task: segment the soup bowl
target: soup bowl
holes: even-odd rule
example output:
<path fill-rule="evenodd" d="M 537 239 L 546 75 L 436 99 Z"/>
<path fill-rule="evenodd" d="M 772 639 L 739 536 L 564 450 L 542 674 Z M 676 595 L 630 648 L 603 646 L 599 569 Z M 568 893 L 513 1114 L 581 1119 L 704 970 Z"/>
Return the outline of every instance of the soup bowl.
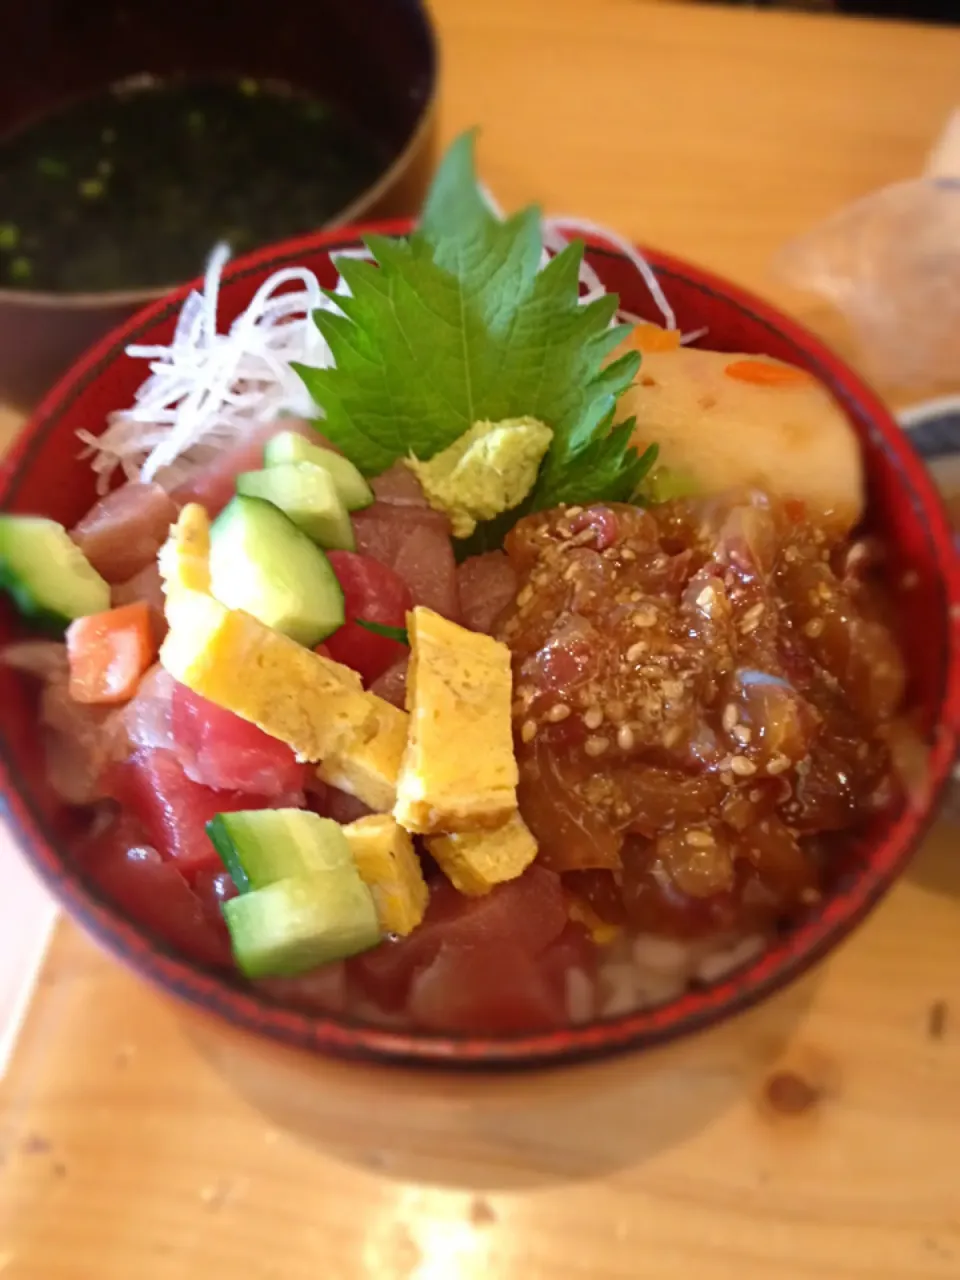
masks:
<path fill-rule="evenodd" d="M 191 963 L 112 906 L 71 860 L 68 841 L 77 816 L 53 798 L 45 780 L 33 689 L 13 671 L 0 667 L 0 784 L 8 817 L 26 856 L 68 913 L 113 954 L 168 992 L 245 1030 L 323 1055 L 450 1068 L 539 1067 L 645 1048 L 691 1034 L 761 1001 L 825 957 L 877 904 L 905 867 L 930 818 L 955 757 L 960 711 L 960 571 L 946 514 L 923 463 L 882 403 L 847 366 L 804 329 L 757 298 L 689 264 L 652 250 L 645 252 L 685 331 L 707 327 L 710 348 L 769 355 L 803 367 L 825 384 L 850 420 L 863 450 L 868 487 L 866 528 L 883 536 L 889 551 L 889 573 L 911 677 L 910 699 L 928 749 L 926 768 L 902 804 L 849 842 L 823 898 L 742 967 L 656 1007 L 553 1031 L 499 1037 L 424 1034 L 292 1010 L 226 974 Z M 143 365 L 124 354 L 128 343 L 167 343 L 187 290 L 181 288 L 138 314 L 89 352 L 45 398 L 0 472 L 0 504 L 6 511 L 45 513 L 71 526 L 94 500 L 94 476 L 78 457 L 75 430 L 100 431 L 108 413 L 129 404 L 144 374 Z M 299 239 L 243 258 L 226 269 L 221 291 L 221 325 L 235 318 L 269 274 L 292 265 L 308 266 L 329 287 L 337 277 L 329 255 L 359 245 L 360 228 Z M 656 321 L 658 314 L 636 269 L 628 259 L 592 240 L 587 256 L 608 289 L 618 291 L 624 308 Z M 21 634 L 12 611 L 4 605 L 0 618 L 0 643 Z M 388 223 L 375 228 L 383 234 L 404 234 L 409 223 Z"/>
<path fill-rule="evenodd" d="M 378 175 L 328 220 L 330 227 L 363 217 L 387 217 L 416 213 L 432 169 L 437 56 L 431 24 L 420 0 L 275 0 L 267 22 L 257 0 L 235 0 L 227 22 L 219 8 L 175 0 L 159 5 L 148 0 L 103 0 L 94 6 L 69 0 L 38 0 L 7 7 L 0 46 L 0 158 L 5 137 L 61 105 L 137 77 L 242 77 L 279 82 L 338 106 L 371 136 L 384 160 Z M 22 288 L 0 288 L 0 401 L 28 407 L 91 342 L 179 281 L 151 289 L 132 279 L 124 288 L 88 293 L 47 292 Z"/>

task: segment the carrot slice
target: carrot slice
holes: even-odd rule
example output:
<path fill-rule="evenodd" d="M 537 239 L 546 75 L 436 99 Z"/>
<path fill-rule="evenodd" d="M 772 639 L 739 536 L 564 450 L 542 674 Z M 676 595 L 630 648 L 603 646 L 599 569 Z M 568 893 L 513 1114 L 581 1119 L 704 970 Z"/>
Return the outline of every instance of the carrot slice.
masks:
<path fill-rule="evenodd" d="M 679 348 L 681 335 L 678 329 L 669 330 L 653 323 L 641 322 L 633 330 L 628 340 L 629 345 L 642 352 L 668 352 Z"/>
<path fill-rule="evenodd" d="M 69 693 L 74 700 L 83 703 L 113 704 L 129 700 L 137 689 L 141 675 L 156 659 L 157 647 L 148 603 L 141 601 L 75 620 L 68 628 L 66 634 L 69 668 Z"/>
<path fill-rule="evenodd" d="M 753 384 L 774 387 L 796 386 L 809 383 L 813 377 L 805 370 L 789 365 L 751 359 L 744 359 L 733 362 L 725 367 L 724 374 L 736 380 Z"/>

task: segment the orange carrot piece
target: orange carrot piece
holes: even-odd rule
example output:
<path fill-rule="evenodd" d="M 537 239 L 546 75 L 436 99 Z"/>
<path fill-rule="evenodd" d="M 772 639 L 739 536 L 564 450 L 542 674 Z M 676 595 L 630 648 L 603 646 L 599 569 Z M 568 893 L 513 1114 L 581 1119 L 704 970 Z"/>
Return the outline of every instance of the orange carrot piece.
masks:
<path fill-rule="evenodd" d="M 129 700 L 135 694 L 141 676 L 155 660 L 158 651 L 148 603 L 141 601 L 75 620 L 68 628 L 66 634 L 69 668 L 69 693 L 74 700 L 82 703 L 113 704 Z"/>
<path fill-rule="evenodd" d="M 681 335 L 678 329 L 669 330 L 653 323 L 641 322 L 633 330 L 628 340 L 629 345 L 643 353 L 672 351 L 679 348 Z"/>
<path fill-rule="evenodd" d="M 756 385 L 775 387 L 796 386 L 809 383 L 813 377 L 806 371 L 794 366 L 752 359 L 744 359 L 733 362 L 725 367 L 724 374 L 736 380 Z"/>

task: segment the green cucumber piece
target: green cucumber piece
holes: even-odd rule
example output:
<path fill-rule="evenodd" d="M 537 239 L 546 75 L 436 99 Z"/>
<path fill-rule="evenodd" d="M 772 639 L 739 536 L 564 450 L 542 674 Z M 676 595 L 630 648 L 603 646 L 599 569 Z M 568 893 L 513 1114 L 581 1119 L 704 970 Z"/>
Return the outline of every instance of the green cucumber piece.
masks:
<path fill-rule="evenodd" d="M 315 872 L 332 872 L 352 867 L 353 861 L 348 841 L 339 824 L 309 811 L 289 808 L 220 813 L 206 823 L 206 831 L 240 893 L 256 891 L 278 881 L 305 877 Z"/>
<path fill-rule="evenodd" d="M 109 610 L 111 603 L 110 587 L 91 565 L 62 525 L 45 517 L 2 515 L 0 519 L 0 586 L 10 594 L 22 614 L 43 626 L 62 631 L 73 619 Z"/>
<path fill-rule="evenodd" d="M 263 470 L 239 474 L 236 485 L 238 494 L 261 498 L 273 503 L 313 540 L 324 548 L 350 550 L 355 548 L 354 534 L 349 515 L 329 472 L 308 462 L 280 464 Z"/>
<path fill-rule="evenodd" d="M 212 524 L 210 562 L 212 594 L 230 608 L 240 609 L 310 648 L 344 624 L 343 592 L 325 555 L 277 506 L 260 498 L 236 496 Z"/>
<path fill-rule="evenodd" d="M 264 451 L 264 464 L 267 468 L 292 463 L 308 462 L 323 468 L 329 472 L 348 511 L 359 510 L 372 504 L 376 498 L 370 486 L 355 466 L 348 459 L 333 451 L 311 443 L 297 432 L 281 432 L 267 441 Z"/>
<path fill-rule="evenodd" d="M 379 945 L 381 936 L 372 894 L 353 865 L 346 869 L 313 872 L 307 876 L 285 879 L 227 901 L 222 905 L 237 965 L 247 977 L 294 976 L 329 962 L 342 959 Z"/>

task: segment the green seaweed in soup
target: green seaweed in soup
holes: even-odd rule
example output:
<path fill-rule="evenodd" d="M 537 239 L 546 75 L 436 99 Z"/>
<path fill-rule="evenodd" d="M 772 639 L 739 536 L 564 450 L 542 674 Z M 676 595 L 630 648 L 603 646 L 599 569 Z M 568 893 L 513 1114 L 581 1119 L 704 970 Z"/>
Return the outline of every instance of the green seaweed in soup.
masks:
<path fill-rule="evenodd" d="M 22 128 L 0 143 L 0 287 L 69 292 L 98 291 L 169 284 L 195 275 L 214 242 L 225 238 L 236 252 L 320 227 L 374 181 L 388 159 L 385 148 L 336 107 L 272 82 L 218 79 L 159 82 L 144 78 L 68 104 Z"/>

